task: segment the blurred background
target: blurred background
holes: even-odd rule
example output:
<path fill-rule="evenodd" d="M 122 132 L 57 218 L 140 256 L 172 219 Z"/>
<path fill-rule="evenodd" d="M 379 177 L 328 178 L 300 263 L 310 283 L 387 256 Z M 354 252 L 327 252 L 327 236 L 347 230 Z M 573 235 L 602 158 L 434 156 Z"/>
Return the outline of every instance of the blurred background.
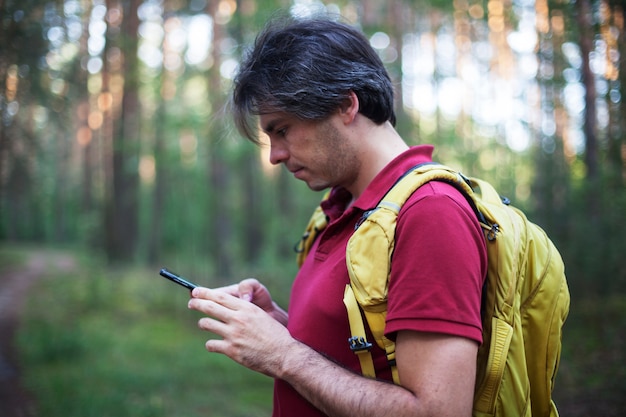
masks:
<path fill-rule="evenodd" d="M 206 335 L 196 329 L 197 316 L 187 311 L 185 291 L 157 277 L 163 265 L 204 286 L 220 286 L 252 275 L 261 279 L 285 307 L 296 267 L 293 248 L 320 196 L 267 161 L 267 146 L 256 147 L 240 137 L 231 124 L 227 103 L 233 74 L 244 51 L 267 20 L 278 13 L 306 15 L 323 11 L 339 14 L 365 32 L 387 66 L 396 86 L 398 130 L 409 144 L 434 143 L 437 160 L 489 181 L 546 230 L 563 254 L 572 297 L 555 397 L 562 416 L 623 416 L 626 412 L 626 220 L 626 103 L 626 45 L 624 0 L 461 0 L 325 1 L 303 0 L 0 0 L 0 292 L 0 340 L 0 381 L 21 394 L 0 396 L 0 415 L 71 416 L 192 416 L 196 415 L 241 416 L 270 415 L 272 381 L 203 351 Z"/>

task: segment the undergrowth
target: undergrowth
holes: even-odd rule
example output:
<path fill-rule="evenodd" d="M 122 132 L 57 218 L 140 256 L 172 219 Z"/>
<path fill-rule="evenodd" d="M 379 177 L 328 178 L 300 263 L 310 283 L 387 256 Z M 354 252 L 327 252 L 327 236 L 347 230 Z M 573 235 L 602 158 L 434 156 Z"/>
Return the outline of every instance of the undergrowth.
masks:
<path fill-rule="evenodd" d="M 18 348 L 21 353 L 24 385 L 36 396 L 37 415 L 52 417 L 214 416 L 250 417 L 270 415 L 273 382 L 270 378 L 251 372 L 221 355 L 208 353 L 203 347 L 208 334 L 197 329 L 198 312 L 189 311 L 186 307 L 188 296 L 185 290 L 159 277 L 157 272 L 141 268 L 121 268 L 111 271 L 92 258 L 83 257 L 72 271 L 51 270 L 31 291 L 18 334 Z"/>

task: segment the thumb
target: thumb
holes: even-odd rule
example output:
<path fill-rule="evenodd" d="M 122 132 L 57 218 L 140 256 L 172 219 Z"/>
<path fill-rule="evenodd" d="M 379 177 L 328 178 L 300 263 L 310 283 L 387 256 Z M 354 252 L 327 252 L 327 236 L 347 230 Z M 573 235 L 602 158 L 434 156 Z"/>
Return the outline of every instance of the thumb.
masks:
<path fill-rule="evenodd" d="M 257 290 L 260 286 L 259 281 L 253 278 L 249 278 L 240 282 L 238 290 L 240 299 L 250 302 L 252 302 L 254 297 L 255 290 Z"/>

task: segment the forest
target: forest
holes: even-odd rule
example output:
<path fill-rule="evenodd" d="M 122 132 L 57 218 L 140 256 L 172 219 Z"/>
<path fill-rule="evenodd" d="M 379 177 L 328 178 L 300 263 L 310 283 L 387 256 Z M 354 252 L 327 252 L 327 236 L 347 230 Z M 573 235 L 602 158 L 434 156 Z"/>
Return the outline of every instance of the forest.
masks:
<path fill-rule="evenodd" d="M 594 346 L 610 345 L 611 366 L 586 394 L 612 392 L 608 414 L 626 410 L 624 399 L 626 380 L 626 319 L 626 220 L 626 63 L 625 6 L 623 0 L 362 0 L 0 0 L 0 244 L 31 245 L 86 251 L 112 268 L 132 266 L 168 266 L 216 286 L 248 276 L 268 275 L 272 287 L 288 287 L 296 270 L 294 246 L 321 195 L 292 179 L 285 169 L 268 164 L 268 145 L 256 146 L 240 136 L 232 124 L 228 108 L 232 78 L 239 59 L 267 20 L 281 13 L 303 16 L 324 12 L 336 14 L 361 28 L 380 55 L 394 81 L 399 131 L 408 144 L 434 143 L 436 160 L 487 180 L 547 231 L 563 256 L 572 300 L 571 320 L 602 320 L 611 306 L 611 321 L 621 324 L 596 333 Z"/>

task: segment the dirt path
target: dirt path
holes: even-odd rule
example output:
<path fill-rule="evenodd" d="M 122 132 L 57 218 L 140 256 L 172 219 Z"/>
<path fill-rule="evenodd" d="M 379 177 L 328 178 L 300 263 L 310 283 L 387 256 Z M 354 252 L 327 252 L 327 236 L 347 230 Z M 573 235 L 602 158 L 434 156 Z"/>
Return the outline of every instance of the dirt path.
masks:
<path fill-rule="evenodd" d="M 21 312 L 29 289 L 50 270 L 63 271 L 71 270 L 75 265 L 73 258 L 65 253 L 47 250 L 36 250 L 28 253 L 28 260 L 22 267 L 6 269 L 0 264 L 0 417 L 30 417 L 35 415 L 32 395 L 20 384 L 20 378 L 18 357 L 14 343 L 14 339 L 19 325 Z"/>

